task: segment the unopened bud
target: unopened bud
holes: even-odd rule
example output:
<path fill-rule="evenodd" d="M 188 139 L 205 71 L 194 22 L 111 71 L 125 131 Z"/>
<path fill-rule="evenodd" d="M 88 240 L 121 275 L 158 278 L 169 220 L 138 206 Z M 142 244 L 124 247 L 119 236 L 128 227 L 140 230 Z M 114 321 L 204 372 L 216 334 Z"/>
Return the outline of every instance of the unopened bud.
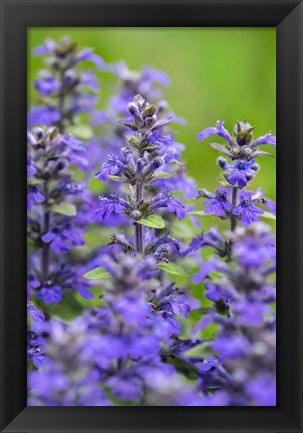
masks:
<path fill-rule="evenodd" d="M 152 117 L 155 113 L 156 111 L 156 107 L 152 105 L 151 105 L 145 109 L 142 113 L 143 120 L 144 119 L 148 117 Z"/>
<path fill-rule="evenodd" d="M 137 106 L 134 102 L 130 102 L 129 104 L 128 102 L 128 109 L 131 115 L 134 119 L 137 124 L 141 124 L 142 122 L 142 118 L 139 112 L 139 110 Z"/>
<path fill-rule="evenodd" d="M 252 154 L 252 150 L 248 147 L 246 147 L 242 149 L 241 154 L 244 158 L 248 159 L 250 158 Z"/>
<path fill-rule="evenodd" d="M 131 213 L 131 218 L 135 220 L 136 221 L 140 220 L 142 217 L 142 213 L 140 211 L 136 210 Z"/>
<path fill-rule="evenodd" d="M 135 147 L 139 147 L 138 146 L 140 142 L 140 140 L 135 136 L 128 136 L 127 138 L 127 142 L 131 145 Z"/>

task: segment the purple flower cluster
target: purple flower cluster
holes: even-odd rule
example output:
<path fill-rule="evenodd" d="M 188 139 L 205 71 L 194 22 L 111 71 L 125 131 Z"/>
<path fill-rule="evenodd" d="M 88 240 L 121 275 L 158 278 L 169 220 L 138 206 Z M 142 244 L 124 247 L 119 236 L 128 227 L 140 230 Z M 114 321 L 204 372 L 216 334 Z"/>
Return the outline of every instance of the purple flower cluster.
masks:
<path fill-rule="evenodd" d="M 171 140 L 167 140 L 166 136 L 161 134 L 162 128 L 172 120 L 166 117 L 160 117 L 156 106 L 152 105 L 139 94 L 134 97 L 133 101 L 128 103 L 128 109 L 130 116 L 120 121 L 124 125 L 133 133 L 126 138 L 128 146 L 123 146 L 116 156 L 110 154 L 95 176 L 102 182 L 107 182 L 112 176 L 116 176 L 120 182 L 129 185 L 132 194 L 113 194 L 109 197 L 101 195 L 97 215 L 104 220 L 114 214 L 122 213 L 134 222 L 136 229 L 136 248 L 139 253 L 144 252 L 143 244 L 144 232 L 141 222 L 152 218 L 157 209 L 166 209 L 170 212 L 176 214 L 179 219 L 186 218 L 185 206 L 166 189 L 164 184 L 157 185 L 159 192 L 151 197 L 146 195 L 148 186 L 150 187 L 163 176 L 163 171 L 169 164 L 178 164 L 177 152 L 173 147 Z"/>
<path fill-rule="evenodd" d="M 88 282 L 78 275 L 76 268 L 81 266 L 75 253 L 73 258 L 74 266 L 70 266 L 69 252 L 84 245 L 83 236 L 94 206 L 94 201 L 84 182 L 75 181 L 74 172 L 85 171 L 89 165 L 87 148 L 81 140 L 76 136 L 66 132 L 66 128 L 78 123 L 78 113 L 92 113 L 99 87 L 97 78 L 91 70 L 86 70 L 78 65 L 84 61 L 93 62 L 101 71 L 106 68 L 104 61 L 90 49 L 78 50 L 75 43 L 67 36 L 58 43 L 48 38 L 41 46 L 34 49 L 34 56 L 44 56 L 46 69 L 40 71 L 38 79 L 33 83 L 43 105 L 32 108 L 29 114 L 28 149 L 27 171 L 28 177 L 28 237 L 32 246 L 29 256 L 29 262 L 31 269 L 28 285 L 29 296 L 35 298 L 35 302 L 48 304 L 61 302 L 66 292 L 77 291 L 87 299 L 91 295 L 87 290 Z"/>
<path fill-rule="evenodd" d="M 265 144 L 276 145 L 276 138 L 269 133 L 253 141 L 253 129 L 247 121 L 237 122 L 234 131 L 234 139 L 231 135 L 223 126 L 224 121 L 218 121 L 216 127 L 208 127 L 197 135 L 198 142 L 210 136 L 215 134 L 223 138 L 226 142 L 226 146 L 211 143 L 210 146 L 229 157 L 235 163 L 231 164 L 224 158 L 220 156 L 217 161 L 218 165 L 223 171 L 224 182 L 222 182 L 224 186 L 217 189 L 215 195 L 205 190 L 200 190 L 200 195 L 209 198 L 202 204 L 207 205 L 204 213 L 213 214 L 223 219 L 231 219 L 232 230 L 235 229 L 238 219 L 245 227 L 260 220 L 259 215 L 264 214 L 264 210 L 255 204 L 263 204 L 268 208 L 270 212 L 275 213 L 275 206 L 273 202 L 265 197 L 261 189 L 255 192 L 244 190 L 252 179 L 253 180 L 259 168 L 258 164 L 255 163 L 254 158 L 264 155 L 270 155 L 266 152 L 259 152 L 258 145 Z"/>
<path fill-rule="evenodd" d="M 79 51 L 75 43 L 68 37 L 63 37 L 58 44 L 51 39 L 46 39 L 42 45 L 34 49 L 34 56 L 44 56 L 47 69 L 41 70 L 38 77 L 34 82 L 34 86 L 43 105 L 39 106 L 33 106 L 28 115 L 28 126 L 31 127 L 38 124 L 42 124 L 46 126 L 55 125 L 62 131 L 62 128 L 68 125 L 73 125 L 78 115 L 82 113 L 88 113 L 93 116 L 96 111 L 94 107 L 97 102 L 97 94 L 99 90 L 99 86 L 97 78 L 91 70 L 85 70 L 79 67 L 79 63 L 86 61 L 93 63 L 101 72 L 107 69 L 106 65 L 102 58 L 96 54 L 89 48 L 85 48 Z"/>
<path fill-rule="evenodd" d="M 98 112 L 93 118 L 93 125 L 100 128 L 100 136 L 94 136 L 90 141 L 90 155 L 92 167 L 96 168 L 95 161 L 107 159 L 99 173 L 100 181 L 108 182 L 108 175 L 118 175 L 119 170 L 115 162 L 125 144 L 136 146 L 136 139 L 129 129 L 125 129 L 117 122 L 122 117 L 130 114 L 130 105 L 138 94 L 145 100 L 156 106 L 156 116 L 163 116 L 173 122 L 186 123 L 185 120 L 167 111 L 168 103 L 162 99 L 163 95 L 160 86 L 165 87 L 170 84 L 170 79 L 164 72 L 147 67 L 143 67 L 141 71 L 130 71 L 124 61 L 108 67 L 116 75 L 119 81 L 114 97 L 110 98 L 108 105 L 102 112 Z M 174 191 L 181 191 L 188 200 L 196 197 L 196 186 L 194 180 L 187 176 L 183 165 L 178 162 L 185 147 L 183 144 L 174 142 L 174 138 L 170 129 L 166 131 L 164 123 L 161 128 L 153 131 L 149 138 L 151 147 L 162 148 L 157 150 L 159 155 L 165 154 L 165 159 L 162 163 L 162 169 L 172 174 L 171 178 L 168 174 L 164 179 L 160 177 L 154 181 L 154 186 Z M 118 182 L 109 182 L 106 187 L 109 193 L 117 192 L 122 185 Z"/>
<path fill-rule="evenodd" d="M 276 406 L 276 378 L 275 374 L 276 356 L 276 343 L 275 316 L 273 307 L 276 297 L 276 291 L 272 277 L 275 270 L 275 249 L 274 240 L 266 224 L 253 224 L 248 228 L 239 227 L 229 236 L 233 243 L 233 263 L 223 267 L 219 260 L 215 260 L 212 268 L 204 281 L 206 298 L 213 302 L 213 306 L 195 327 L 195 333 L 208 328 L 214 323 L 218 328 L 215 337 L 211 343 L 211 349 L 216 357 L 203 359 L 203 370 L 202 379 L 208 366 L 213 366 L 212 379 L 221 384 L 220 388 L 225 394 L 229 405 L 237 405 Z M 213 277 L 215 270 L 220 272 L 220 278 Z"/>
<path fill-rule="evenodd" d="M 189 247 L 185 250 L 184 255 L 196 256 L 200 248 L 211 247 L 216 253 L 205 262 L 198 258 L 200 269 L 193 277 L 193 282 L 197 284 L 203 283 L 205 298 L 212 303 L 211 307 L 205 309 L 205 314 L 193 328 L 193 337 L 212 329 L 213 338 L 202 343 L 200 351 L 196 348 L 198 355 L 193 361 L 198 368 L 200 377 L 199 381 L 202 391 L 214 389 L 212 399 L 218 396 L 219 404 L 237 406 L 276 406 L 276 330 L 275 305 L 276 295 L 274 275 L 275 269 L 275 242 L 268 226 L 260 222 L 260 216 L 265 215 L 265 211 L 257 205 L 264 205 L 271 213 L 275 213 L 275 203 L 265 197 L 261 188 L 254 192 L 244 189 L 257 173 L 258 167 L 253 158 L 267 154 L 258 152 L 257 146 L 261 144 L 275 145 L 275 138 L 269 134 L 254 141 L 252 135 L 253 128 L 246 122 L 238 122 L 234 129 L 234 139 L 223 126 L 223 122 L 217 122 L 217 127 L 207 128 L 198 135 L 198 140 L 202 140 L 213 134 L 217 134 L 227 142 L 226 146 L 211 143 L 212 147 L 228 156 L 237 162 L 230 164 L 225 158 L 219 157 L 218 164 L 223 171 L 223 186 L 218 187 L 215 195 L 205 190 L 199 190 L 199 197 L 206 197 L 204 214 L 213 214 L 221 219 L 230 221 L 230 232 L 222 236 L 213 228 L 193 239 Z M 208 355 L 200 357 L 206 349 L 210 351 Z M 240 221 L 242 227 L 236 227 Z"/>
<path fill-rule="evenodd" d="M 111 248 L 102 254 L 100 260 L 111 278 L 106 283 L 103 298 L 104 307 L 87 312 L 67 326 L 55 321 L 39 324 L 35 329 L 48 335 L 47 352 L 52 359 L 39 374 L 32 372 L 29 379 L 31 390 L 29 400 L 29 405 L 112 405 L 112 398 L 120 404 L 161 405 L 177 405 L 190 396 L 194 398 L 199 392 L 195 385 L 187 382 L 169 363 L 163 362 L 172 351 L 177 336 L 181 334 L 181 325 L 178 320 L 178 316 L 188 317 L 192 302 L 187 296 L 172 285 L 162 290 L 155 269 L 156 259 L 151 256 L 144 257 L 127 255 L 123 253 L 115 254 Z M 78 398 L 80 388 L 83 395 L 83 399 Z M 102 383 L 101 389 L 97 384 Z"/>

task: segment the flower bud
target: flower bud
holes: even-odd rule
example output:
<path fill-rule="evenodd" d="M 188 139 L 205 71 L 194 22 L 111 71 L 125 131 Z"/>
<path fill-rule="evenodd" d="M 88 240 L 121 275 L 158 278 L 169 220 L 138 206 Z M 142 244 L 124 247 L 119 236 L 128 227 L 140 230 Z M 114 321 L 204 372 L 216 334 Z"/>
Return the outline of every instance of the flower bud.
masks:
<path fill-rule="evenodd" d="M 232 156 L 236 158 L 237 157 L 239 157 L 241 153 L 241 149 L 238 147 L 234 147 L 231 149 L 232 155 Z"/>
<path fill-rule="evenodd" d="M 252 139 L 252 134 L 245 130 L 243 130 L 236 135 L 236 140 L 239 146 L 249 145 L 251 143 Z"/>
<path fill-rule="evenodd" d="M 44 130 L 40 127 L 34 127 L 32 130 L 32 132 L 36 138 L 37 140 L 41 140 L 45 137 Z"/>
<path fill-rule="evenodd" d="M 151 105 L 145 109 L 142 113 L 143 120 L 144 119 L 148 117 L 152 117 L 155 113 L 156 111 L 156 107 L 153 105 Z"/>
<path fill-rule="evenodd" d="M 50 140 L 54 140 L 56 137 L 60 138 L 59 132 L 57 128 L 52 126 L 47 129 L 47 136 L 48 136 Z M 62 139 L 62 136 L 61 137 Z"/>
<path fill-rule="evenodd" d="M 142 213 L 140 211 L 136 210 L 131 213 L 131 218 L 135 220 L 136 221 L 140 220 L 142 217 Z"/>
<path fill-rule="evenodd" d="M 144 125 L 145 127 L 149 127 L 153 125 L 156 122 L 157 118 L 154 114 L 152 117 L 148 117 L 144 119 Z"/>
<path fill-rule="evenodd" d="M 140 142 L 140 140 L 135 136 L 128 136 L 126 139 L 127 143 L 135 147 L 139 147 L 138 146 Z"/>
<path fill-rule="evenodd" d="M 164 159 L 161 157 L 156 157 L 151 163 L 149 167 L 149 170 L 150 172 L 154 171 L 160 167 L 164 164 Z"/>
<path fill-rule="evenodd" d="M 217 162 L 218 166 L 222 169 L 225 169 L 226 168 L 227 160 L 224 158 L 220 156 L 219 158 L 218 156 Z"/>
<path fill-rule="evenodd" d="M 253 138 L 252 133 L 255 127 L 251 127 L 251 125 L 245 120 L 243 121 L 237 122 L 237 123 L 234 128 L 234 132 L 236 139 L 237 142 L 239 146 L 249 145 L 251 143 L 252 139 Z"/>
<path fill-rule="evenodd" d="M 241 156 L 245 158 L 245 159 L 249 159 L 252 155 L 252 150 L 248 147 L 244 147 L 246 148 L 243 148 L 241 152 Z"/>
<path fill-rule="evenodd" d="M 130 102 L 128 105 L 128 109 L 131 115 L 134 119 L 136 123 L 140 125 L 142 122 L 142 118 L 139 112 L 139 110 L 137 106 L 134 102 Z"/>
<path fill-rule="evenodd" d="M 126 159 L 128 156 L 131 152 L 132 151 L 128 148 L 126 147 L 122 147 L 124 148 L 121 148 L 121 153 Z"/>
<path fill-rule="evenodd" d="M 77 83 L 78 82 L 77 75 L 77 71 L 74 69 L 69 69 L 65 71 L 64 76 L 64 84 L 68 86 L 71 86 Z"/>
<path fill-rule="evenodd" d="M 133 98 L 133 102 L 137 105 L 140 110 L 142 110 L 145 105 L 146 101 L 146 99 L 145 99 L 139 94 L 138 94 Z"/>
<path fill-rule="evenodd" d="M 144 158 L 139 158 L 137 161 L 137 166 L 140 172 L 148 163 L 148 160 L 147 159 L 143 157 Z"/>
<path fill-rule="evenodd" d="M 128 167 L 133 171 L 136 171 L 136 166 L 135 164 L 133 155 L 130 149 L 126 147 L 123 147 L 121 150 L 121 154 L 126 158 Z"/>

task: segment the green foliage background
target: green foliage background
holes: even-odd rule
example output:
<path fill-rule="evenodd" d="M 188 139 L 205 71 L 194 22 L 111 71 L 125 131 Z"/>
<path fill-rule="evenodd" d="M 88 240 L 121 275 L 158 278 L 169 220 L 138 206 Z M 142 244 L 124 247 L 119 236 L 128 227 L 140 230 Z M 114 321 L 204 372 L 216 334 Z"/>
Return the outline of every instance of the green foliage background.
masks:
<path fill-rule="evenodd" d="M 28 104 L 33 105 L 38 97 L 31 84 L 43 66 L 42 57 L 32 57 L 32 49 L 48 38 L 58 39 L 69 34 L 80 47 L 89 46 L 107 62 L 114 63 L 121 60 L 125 60 L 131 70 L 138 70 L 143 64 L 163 70 L 170 76 L 172 83 L 170 87 L 164 89 L 164 95 L 172 110 L 178 115 L 187 119 L 188 126 L 173 124 L 176 131 L 176 140 L 185 144 L 184 161 L 190 176 L 196 179 L 199 188 L 204 187 L 212 191 L 218 186 L 219 169 L 215 163 L 218 153 L 207 145 L 207 140 L 199 144 L 196 140 L 197 133 L 208 126 L 214 125 L 217 120 L 225 120 L 226 129 L 232 130 L 236 120 L 247 119 L 252 125 L 256 125 L 255 136 L 262 135 L 271 130 L 274 135 L 276 131 L 276 35 L 274 28 L 31 28 L 28 33 Z M 263 187 L 267 196 L 274 200 L 276 195 L 276 164 L 274 158 L 262 157 L 257 160 L 262 169 L 251 184 L 252 188 Z M 116 81 L 112 74 L 99 72 L 98 76 L 101 84 L 100 101 L 100 109 L 105 105 Z M 189 221 L 175 223 L 175 236 L 183 236 L 187 243 L 198 232 Z M 204 227 L 215 224 L 227 229 L 225 221 L 219 224 L 216 217 L 202 218 Z M 97 290 L 95 299 L 89 301 L 77 300 L 86 306 L 100 304 Z M 86 239 L 88 244 L 96 242 L 96 233 L 90 232 Z M 206 300 L 201 297 L 201 288 L 195 287 L 194 291 L 205 307 Z M 182 285 L 191 282 L 181 277 L 176 280 Z M 62 318 L 69 310 L 65 302 L 63 313 L 57 312 Z M 264 150 L 275 153 L 275 149 L 270 146 L 262 146 Z M 78 313 L 74 304 L 71 308 L 71 317 Z M 212 137 L 211 141 L 224 142 L 218 137 Z M 197 209 L 201 209 L 200 200 L 196 204 Z M 266 220 L 273 228 L 275 222 Z"/>

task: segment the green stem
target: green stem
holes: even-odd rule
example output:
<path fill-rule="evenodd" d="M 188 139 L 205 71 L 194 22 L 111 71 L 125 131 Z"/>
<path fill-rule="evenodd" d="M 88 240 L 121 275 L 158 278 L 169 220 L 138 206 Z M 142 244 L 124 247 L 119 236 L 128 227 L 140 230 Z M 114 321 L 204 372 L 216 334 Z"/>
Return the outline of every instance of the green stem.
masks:
<path fill-rule="evenodd" d="M 42 277 L 45 282 L 48 278 L 49 272 L 50 246 L 50 243 L 43 243 L 42 247 L 41 262 Z M 46 208 L 48 205 L 48 185 L 46 181 L 44 185 L 45 204 L 45 208 L 43 226 L 43 234 L 47 233 L 49 231 L 50 227 L 50 211 Z"/>
<path fill-rule="evenodd" d="M 232 191 L 232 207 L 230 219 L 230 226 L 231 232 L 234 232 L 236 228 L 237 224 L 237 219 L 235 215 L 232 212 L 237 205 L 237 196 L 238 190 L 237 188 L 233 188 Z M 227 244 L 227 262 L 229 262 L 231 261 L 232 251 L 232 247 L 233 243 L 231 239 Z"/>
<path fill-rule="evenodd" d="M 61 71 L 60 77 L 61 83 L 61 89 L 59 95 L 58 107 L 58 111 L 60 115 L 60 119 L 58 122 L 58 128 L 62 134 L 64 131 L 64 121 L 63 123 L 64 117 L 64 110 L 65 98 L 65 94 L 63 89 L 64 71 Z"/>
<path fill-rule="evenodd" d="M 237 194 L 238 190 L 237 188 L 233 188 L 232 193 L 232 210 L 236 207 L 237 203 Z M 231 231 L 234 232 L 236 228 L 237 224 L 237 219 L 236 217 L 232 212 L 231 217 Z"/>
<path fill-rule="evenodd" d="M 143 254 L 143 228 L 141 224 L 136 224 L 135 228 L 136 246 L 137 252 L 141 254 L 142 252 Z M 143 185 L 140 183 L 139 182 L 136 186 L 136 198 L 135 196 L 137 207 L 142 199 L 143 189 Z"/>
<path fill-rule="evenodd" d="M 42 277 L 45 282 L 48 279 L 49 273 L 50 249 L 50 244 L 43 243 L 42 248 L 41 261 L 41 265 Z M 45 208 L 43 224 L 43 234 L 47 233 L 50 229 L 50 220 L 51 212 L 47 209 L 48 203 L 48 183 L 46 180 L 44 186 L 45 204 Z M 61 88 L 59 96 L 58 106 L 58 110 L 60 115 L 60 119 L 58 123 L 58 127 L 61 133 L 65 132 L 64 131 L 64 122 L 63 124 L 64 117 L 64 113 L 65 95 Z M 65 71 L 61 71 L 61 82 L 63 87 L 64 72 Z"/>

